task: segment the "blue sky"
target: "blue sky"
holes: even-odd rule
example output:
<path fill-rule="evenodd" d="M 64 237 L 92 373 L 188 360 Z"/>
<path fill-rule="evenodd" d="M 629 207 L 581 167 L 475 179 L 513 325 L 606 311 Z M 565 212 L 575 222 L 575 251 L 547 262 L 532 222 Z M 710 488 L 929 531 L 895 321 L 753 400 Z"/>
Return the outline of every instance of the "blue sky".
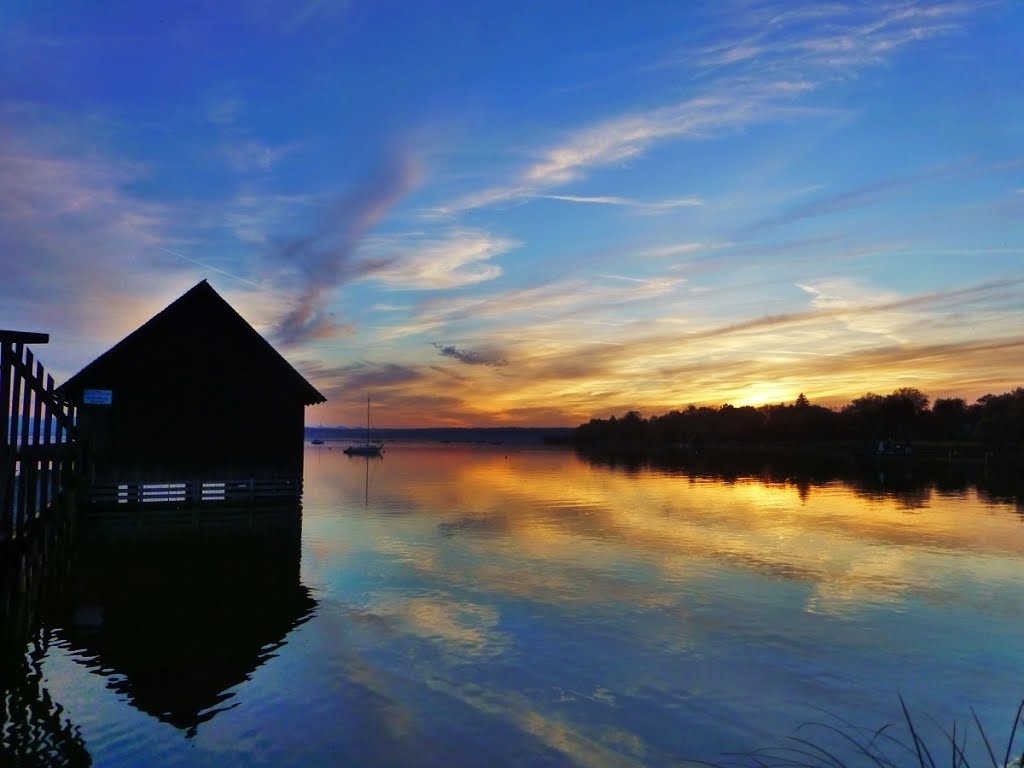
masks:
<path fill-rule="evenodd" d="M 59 379 L 71 374 L 201 279 L 207 279 L 330 398 L 307 414 L 308 423 L 357 423 L 366 395 L 375 398 L 377 424 L 569 424 L 634 408 L 650 415 L 692 403 L 790 402 L 802 391 L 814 402 L 837 405 L 863 393 L 915 385 L 933 396 L 976 396 L 1024 384 L 1024 6 L 1017 3 L 419 3 L 318 1 L 302 3 L 135 4 L 7 3 L 0 11 L 0 327 L 49 332 L 52 344 L 37 351 Z"/>

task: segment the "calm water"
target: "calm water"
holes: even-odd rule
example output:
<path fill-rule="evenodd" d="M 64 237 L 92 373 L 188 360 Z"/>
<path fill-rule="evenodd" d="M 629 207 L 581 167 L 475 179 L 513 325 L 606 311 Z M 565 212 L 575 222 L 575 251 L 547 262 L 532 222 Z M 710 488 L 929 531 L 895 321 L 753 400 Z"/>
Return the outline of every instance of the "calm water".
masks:
<path fill-rule="evenodd" d="M 928 729 L 969 718 L 971 705 L 1002 744 L 1024 689 L 1024 520 L 1017 505 L 982 500 L 974 490 L 889 494 L 882 479 L 869 491 L 835 481 L 808 485 L 593 466 L 568 453 L 499 446 L 395 446 L 380 460 L 350 459 L 334 449 L 309 447 L 302 529 L 285 526 L 236 548 L 215 543 L 205 550 L 153 547 L 137 558 L 95 552 L 74 565 L 76 576 L 38 620 L 47 626 L 33 659 L 43 678 L 8 682 L 54 754 L 85 757 L 102 766 L 349 765 L 664 765 L 777 743 L 805 721 L 824 719 L 821 708 L 871 728 L 900 719 L 899 692 Z"/>

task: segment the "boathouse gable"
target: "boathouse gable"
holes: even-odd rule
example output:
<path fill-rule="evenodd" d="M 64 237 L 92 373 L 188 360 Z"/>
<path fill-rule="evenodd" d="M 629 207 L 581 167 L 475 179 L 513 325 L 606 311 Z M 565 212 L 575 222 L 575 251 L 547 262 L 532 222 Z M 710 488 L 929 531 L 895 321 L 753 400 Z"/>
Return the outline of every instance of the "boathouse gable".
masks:
<path fill-rule="evenodd" d="M 305 406 L 326 400 L 204 280 L 57 388 L 65 400 L 79 405 L 80 437 L 86 454 L 88 479 L 93 482 L 217 481 L 244 478 L 301 478 Z"/>

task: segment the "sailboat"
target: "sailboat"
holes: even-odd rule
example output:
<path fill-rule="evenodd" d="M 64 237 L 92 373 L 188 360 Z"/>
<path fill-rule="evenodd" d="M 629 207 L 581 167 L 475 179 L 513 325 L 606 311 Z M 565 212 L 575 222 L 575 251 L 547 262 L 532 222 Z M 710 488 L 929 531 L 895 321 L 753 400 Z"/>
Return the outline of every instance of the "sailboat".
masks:
<path fill-rule="evenodd" d="M 383 444 L 380 440 L 371 442 L 370 437 L 370 399 L 367 397 L 367 414 L 366 435 L 365 442 L 361 444 L 353 444 L 344 449 L 344 453 L 353 456 L 380 456 L 383 451 Z"/>

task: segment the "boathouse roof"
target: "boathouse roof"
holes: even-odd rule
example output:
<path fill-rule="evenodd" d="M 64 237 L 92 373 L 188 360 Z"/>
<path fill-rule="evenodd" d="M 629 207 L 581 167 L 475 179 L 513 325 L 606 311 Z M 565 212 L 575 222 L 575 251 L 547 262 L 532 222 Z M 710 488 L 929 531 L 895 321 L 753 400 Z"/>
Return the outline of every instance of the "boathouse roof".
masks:
<path fill-rule="evenodd" d="M 203 356 L 215 354 L 229 359 L 241 355 L 258 358 L 261 368 L 276 379 L 285 383 L 281 396 L 300 399 L 303 404 L 310 405 L 325 402 L 326 398 L 314 387 L 226 301 L 204 279 L 152 318 L 90 363 L 60 386 L 57 390 L 67 399 L 79 399 L 82 395 L 82 390 L 98 381 L 120 378 L 142 359 L 151 359 L 154 348 L 169 347 L 178 349 L 185 340 L 195 352 L 193 359 L 176 360 L 178 365 L 203 366 Z"/>

